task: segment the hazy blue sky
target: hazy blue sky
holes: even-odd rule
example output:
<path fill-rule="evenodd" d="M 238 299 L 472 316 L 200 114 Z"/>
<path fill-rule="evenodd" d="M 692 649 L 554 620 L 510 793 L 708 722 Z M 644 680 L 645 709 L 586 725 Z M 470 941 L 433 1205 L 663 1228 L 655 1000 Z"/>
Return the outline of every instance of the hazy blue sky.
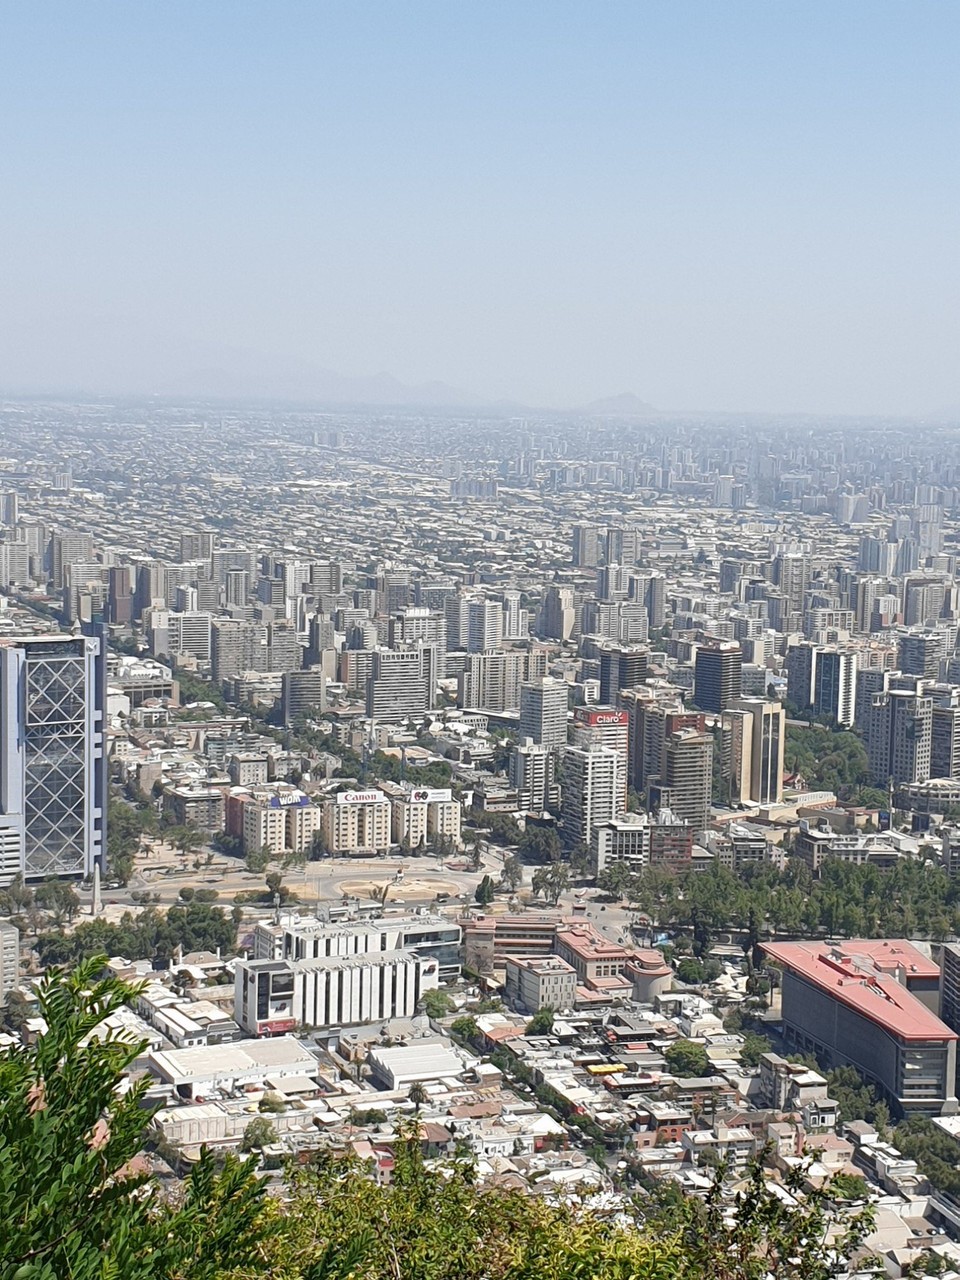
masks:
<path fill-rule="evenodd" d="M 409 382 L 439 378 L 476 393 L 562 406 L 629 389 L 662 408 L 909 412 L 960 404 L 960 5 L 954 0 L 761 0 L 524 2 L 317 0 L 8 0 L 0 5 L 0 387 L 170 388 L 199 369 L 247 370 L 296 383 L 304 363 L 356 375 L 388 370 Z"/>

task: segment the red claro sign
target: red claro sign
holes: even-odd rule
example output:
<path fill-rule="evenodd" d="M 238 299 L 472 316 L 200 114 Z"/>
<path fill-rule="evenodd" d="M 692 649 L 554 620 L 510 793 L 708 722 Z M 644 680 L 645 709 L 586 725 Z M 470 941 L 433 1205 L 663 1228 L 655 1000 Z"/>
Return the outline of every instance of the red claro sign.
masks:
<path fill-rule="evenodd" d="M 586 710 L 578 710 L 575 715 L 578 722 L 594 726 L 627 725 L 629 721 L 628 713 L 621 711 L 611 711 L 607 712 Z"/>

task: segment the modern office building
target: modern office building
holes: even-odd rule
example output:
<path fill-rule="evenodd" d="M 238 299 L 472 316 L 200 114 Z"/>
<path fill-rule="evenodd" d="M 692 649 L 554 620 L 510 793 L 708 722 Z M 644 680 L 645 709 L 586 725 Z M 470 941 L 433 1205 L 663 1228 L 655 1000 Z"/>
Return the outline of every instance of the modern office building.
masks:
<path fill-rule="evenodd" d="M 814 693 L 814 678 L 816 666 L 816 647 L 811 643 L 805 642 L 789 646 L 785 658 L 785 665 L 787 676 L 787 699 L 801 712 L 807 711 L 812 705 Z"/>
<path fill-rule="evenodd" d="M 694 691 L 697 704 L 703 711 L 719 714 L 740 697 L 742 690 L 742 651 L 739 643 L 733 642 L 702 643 L 697 649 L 695 663 Z"/>
<path fill-rule="evenodd" d="M 361 921 L 329 921 L 293 914 L 276 923 L 259 922 L 254 929 L 254 956 L 258 959 L 301 959 L 372 954 L 386 951 L 415 950 L 436 960 L 443 980 L 459 977 L 461 930 L 457 923 L 436 914 L 426 913 L 416 916 L 387 916 Z"/>
<path fill-rule="evenodd" d="M 498 600 L 479 597 L 467 601 L 467 625 L 466 648 L 469 653 L 482 653 L 500 648 L 503 636 L 503 614 L 502 603 Z"/>
<path fill-rule="evenodd" d="M 933 700 L 904 689 L 892 689 L 873 696 L 867 730 L 867 749 L 871 774 L 876 785 L 883 788 L 891 778 L 896 783 L 913 783 L 926 781 L 930 776 L 933 710 Z"/>
<path fill-rule="evenodd" d="M 569 687 L 565 681 L 545 677 L 539 680 L 523 683 L 520 688 L 520 711 L 519 740 L 529 739 L 534 743 L 554 750 L 566 747 L 568 732 L 568 709 Z"/>
<path fill-rule="evenodd" d="M 730 804 L 743 806 L 777 804 L 782 802 L 785 740 L 785 713 L 781 704 L 760 699 L 743 698 L 722 714 L 722 734 L 724 777 L 729 793 L 725 798 Z"/>
<path fill-rule="evenodd" d="M 600 649 L 600 704 L 616 705 L 620 691 L 643 684 L 647 678 L 649 651 L 644 645 L 610 645 Z"/>
<path fill-rule="evenodd" d="M 96 865 L 103 867 L 106 847 L 107 778 L 104 756 L 105 666 L 104 642 L 100 636 L 45 635 L 29 638 L 0 640 L 0 884 L 8 884 L 18 874 L 28 881 L 50 877 L 81 878 L 92 874 Z"/>
<path fill-rule="evenodd" d="M 958 1035 L 931 1010 L 939 978 L 938 967 L 906 940 L 854 940 L 834 945 L 823 942 L 765 943 L 762 950 L 782 969 L 782 1019 L 786 1044 L 799 1052 L 813 1053 L 824 1069 L 849 1065 L 878 1087 L 899 1114 L 926 1116 L 956 1113 L 956 1046 Z"/>
<path fill-rule="evenodd" d="M 387 950 L 371 954 L 324 957 L 295 960 L 237 960 L 235 972 L 234 1021 L 248 1033 L 257 1036 L 283 1035 L 298 1026 L 326 1030 L 414 1016 L 423 995 L 439 985 L 438 961 L 415 951 Z"/>
<path fill-rule="evenodd" d="M 683 729 L 669 735 L 664 744 L 661 773 L 650 778 L 648 789 L 648 808 L 654 811 L 664 808 L 671 810 L 675 816 L 698 831 L 704 830 L 708 823 L 712 790 L 713 741 L 711 735 L 690 729 Z"/>
<path fill-rule="evenodd" d="M 857 653 L 833 647 L 821 647 L 815 650 L 813 681 L 812 709 L 815 715 L 829 717 L 845 728 L 851 727 L 855 719 L 855 705 L 857 662 Z"/>
<path fill-rule="evenodd" d="M 935 681 L 939 675 L 941 658 L 946 657 L 947 633 L 936 630 L 910 630 L 901 635 L 898 646 L 898 666 L 902 672 L 919 676 Z"/>
<path fill-rule="evenodd" d="M 292 671 L 286 671 L 282 673 L 280 711 L 283 724 L 288 727 L 312 714 L 316 714 L 325 707 L 325 677 L 321 668 L 312 668 Z"/>
<path fill-rule="evenodd" d="M 520 706 L 521 690 L 527 671 L 528 655 L 521 651 L 493 650 L 467 654 L 464 670 L 458 678 L 458 702 L 461 707 L 474 710 L 483 710 L 498 714 L 508 711 L 514 711 Z"/>

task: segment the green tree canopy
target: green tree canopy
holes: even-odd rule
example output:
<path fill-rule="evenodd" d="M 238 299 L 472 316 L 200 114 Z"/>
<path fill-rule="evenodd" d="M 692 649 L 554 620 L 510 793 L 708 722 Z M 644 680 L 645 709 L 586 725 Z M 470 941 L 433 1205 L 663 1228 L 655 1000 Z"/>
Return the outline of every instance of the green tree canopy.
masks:
<path fill-rule="evenodd" d="M 705 1047 L 687 1040 L 678 1040 L 666 1049 L 664 1057 L 672 1074 L 682 1078 L 704 1077 L 710 1073 L 710 1061 Z"/>

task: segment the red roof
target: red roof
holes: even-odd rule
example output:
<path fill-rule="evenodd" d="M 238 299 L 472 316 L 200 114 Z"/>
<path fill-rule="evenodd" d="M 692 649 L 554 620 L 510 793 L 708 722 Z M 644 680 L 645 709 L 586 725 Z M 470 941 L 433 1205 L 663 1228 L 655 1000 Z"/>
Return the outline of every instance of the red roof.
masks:
<path fill-rule="evenodd" d="M 763 951 L 772 959 L 809 981 L 834 998 L 903 1040 L 958 1040 L 958 1036 L 890 974 L 901 964 L 909 977 L 912 960 L 922 961 L 927 971 L 913 976 L 931 976 L 939 970 L 906 940 L 852 940 L 841 944 L 791 942 L 787 943 L 762 943 Z"/>

